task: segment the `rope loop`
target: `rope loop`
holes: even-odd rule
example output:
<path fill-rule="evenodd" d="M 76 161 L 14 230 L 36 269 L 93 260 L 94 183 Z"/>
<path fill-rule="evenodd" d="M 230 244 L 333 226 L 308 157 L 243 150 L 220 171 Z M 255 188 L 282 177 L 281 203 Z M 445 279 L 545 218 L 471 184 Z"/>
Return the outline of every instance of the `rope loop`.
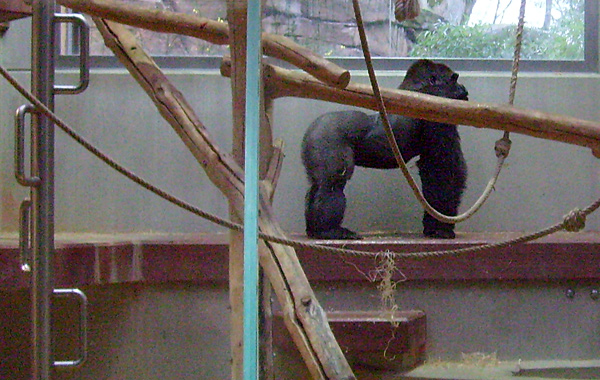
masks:
<path fill-rule="evenodd" d="M 419 16 L 421 8 L 418 0 L 395 0 L 395 16 L 397 21 L 400 22 L 407 20 L 411 20 Z"/>
<path fill-rule="evenodd" d="M 585 228 L 586 217 L 587 213 L 582 210 L 577 208 L 571 211 L 566 215 L 564 216 L 563 225 L 564 230 L 571 232 L 577 232 Z"/>
<path fill-rule="evenodd" d="M 496 141 L 495 146 L 496 157 L 500 158 L 504 158 L 508 157 L 512 143 L 510 139 L 505 135 L 504 137 Z"/>

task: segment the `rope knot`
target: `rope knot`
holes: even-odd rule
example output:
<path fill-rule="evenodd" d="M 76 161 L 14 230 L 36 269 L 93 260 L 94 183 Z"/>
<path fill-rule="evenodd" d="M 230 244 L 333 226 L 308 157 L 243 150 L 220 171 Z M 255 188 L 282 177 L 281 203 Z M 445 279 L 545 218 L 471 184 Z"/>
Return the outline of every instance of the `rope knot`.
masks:
<path fill-rule="evenodd" d="M 574 209 L 564 216 L 563 227 L 566 231 L 571 232 L 577 232 L 581 230 L 585 227 L 586 217 L 586 213 L 579 209 Z"/>
<path fill-rule="evenodd" d="M 496 141 L 495 146 L 495 150 L 497 158 L 498 157 L 503 157 L 505 158 L 509 156 L 511 145 L 512 143 L 510 139 L 504 137 L 501 139 Z"/>

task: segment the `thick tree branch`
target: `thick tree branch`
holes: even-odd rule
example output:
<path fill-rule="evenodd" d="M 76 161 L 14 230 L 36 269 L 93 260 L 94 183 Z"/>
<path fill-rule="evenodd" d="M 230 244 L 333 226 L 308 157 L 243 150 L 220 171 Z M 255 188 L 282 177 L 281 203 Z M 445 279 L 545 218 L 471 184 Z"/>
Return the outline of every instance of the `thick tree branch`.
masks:
<path fill-rule="evenodd" d="M 229 44 L 229 37 L 228 24 L 192 15 L 172 12 L 164 10 L 148 9 L 126 4 L 112 0 L 57 0 L 57 3 L 83 13 L 136 27 L 163 33 L 174 33 L 198 38 L 215 44 L 224 45 Z M 313 75 L 317 78 L 336 87 L 344 87 L 350 80 L 350 72 L 338 66 L 309 50 L 282 36 L 263 33 L 263 49 L 265 54 L 285 61 Z"/>
<path fill-rule="evenodd" d="M 463 101 L 437 97 L 419 93 L 394 89 L 381 89 L 386 108 L 389 113 L 435 121 L 514 132 L 530 136 L 572 144 L 590 148 L 595 157 L 600 157 L 600 123 L 540 111 L 523 109 L 506 105 L 496 105 Z M 352 82 L 343 90 L 324 84 L 308 74 L 269 65 L 264 69 L 266 93 L 273 98 L 289 96 L 314 99 L 378 110 L 377 104 L 370 86 Z M 225 60 L 221 70 L 223 76 L 228 74 L 227 63 Z"/>
<path fill-rule="evenodd" d="M 154 102 L 162 116 L 166 119 L 188 146 L 216 186 L 227 196 L 232 210 L 240 217 L 243 213 L 243 191 L 244 184 L 239 167 L 228 155 L 221 153 L 217 147 L 211 140 L 198 118 L 182 96 L 168 80 L 127 29 L 110 21 L 95 19 L 105 41 Z M 280 245 L 261 242 L 259 247 L 260 261 L 275 291 L 284 312 L 286 326 L 304 358 L 315 379 L 350 380 L 355 378 L 333 335 L 324 312 L 310 286 L 293 248 Z M 261 193 L 259 220 L 259 227 L 262 232 L 278 236 L 284 236 L 283 232 L 276 223 L 268 198 L 268 191 L 262 188 Z"/>

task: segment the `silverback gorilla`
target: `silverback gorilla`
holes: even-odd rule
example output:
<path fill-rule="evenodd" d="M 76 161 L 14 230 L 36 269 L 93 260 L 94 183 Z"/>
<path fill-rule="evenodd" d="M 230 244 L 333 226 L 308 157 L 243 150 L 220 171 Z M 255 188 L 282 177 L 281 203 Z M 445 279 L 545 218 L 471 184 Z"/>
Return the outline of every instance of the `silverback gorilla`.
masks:
<path fill-rule="evenodd" d="M 311 124 L 305 134 L 302 145 L 302 159 L 310 184 L 305 201 L 306 232 L 309 237 L 327 239 L 356 239 L 361 237 L 356 233 L 341 226 L 346 206 L 344 187 L 353 174 L 355 165 L 363 167 L 381 169 L 392 169 L 398 166 L 388 142 L 379 113 L 368 115 L 359 111 L 341 111 L 323 114 Z M 406 162 L 416 156 L 420 156 L 417 164 L 425 198 L 435 209 L 444 214 L 456 216 L 466 182 L 467 170 L 460 144 L 460 139 L 456 125 L 433 122 L 390 114 L 389 120 L 403 157 Z M 457 82 L 459 75 L 445 65 L 426 60 L 419 60 L 411 66 L 399 88 L 453 99 L 468 100 L 468 93 L 465 87 Z M 423 218 L 424 235 L 437 238 L 455 238 L 454 225 L 440 222 L 426 213 Z"/>

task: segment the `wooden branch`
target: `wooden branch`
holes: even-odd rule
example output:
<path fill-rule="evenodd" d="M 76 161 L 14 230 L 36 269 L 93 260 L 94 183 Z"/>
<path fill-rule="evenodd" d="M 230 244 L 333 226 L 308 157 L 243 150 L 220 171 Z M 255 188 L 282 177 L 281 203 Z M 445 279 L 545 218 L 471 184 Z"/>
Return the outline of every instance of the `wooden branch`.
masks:
<path fill-rule="evenodd" d="M 268 199 L 272 202 L 275 193 L 275 189 L 277 185 L 281 170 L 283 162 L 284 156 L 284 141 L 281 139 L 276 139 L 273 145 L 273 154 L 269 163 L 265 177 L 262 181 L 262 185 L 266 190 Z"/>
<path fill-rule="evenodd" d="M 595 157 L 600 157 L 600 123 L 544 112 L 517 108 L 506 105 L 495 105 L 447 99 L 414 92 L 392 89 L 381 89 L 387 111 L 391 114 L 397 114 L 434 121 L 509 131 L 531 136 L 590 148 Z M 264 70 L 266 93 L 273 98 L 290 96 L 320 100 L 378 110 L 377 105 L 370 86 L 352 82 L 343 90 L 326 85 L 307 74 L 285 69 L 269 64 Z M 224 76 L 228 76 L 228 63 L 225 59 L 220 70 Z"/>
<path fill-rule="evenodd" d="M 240 0 L 227 0 L 227 19 L 231 21 L 231 26 L 228 30 L 230 46 L 230 52 L 232 59 L 231 91 L 232 97 L 232 154 L 237 163 L 244 168 L 245 136 L 245 100 L 246 78 L 246 26 L 247 2 Z M 243 380 L 244 314 L 243 308 L 244 270 L 244 236 L 242 231 L 230 231 L 229 236 L 229 298 L 231 310 L 230 327 L 231 373 L 231 380 Z M 233 221 L 243 223 L 242 215 L 234 207 L 230 207 L 230 216 Z"/>
<path fill-rule="evenodd" d="M 351 80 L 351 75 L 349 71 L 340 67 L 328 60 L 318 55 L 307 48 L 297 44 L 283 36 L 264 33 L 264 50 L 267 55 L 287 62 L 309 73 L 320 80 L 333 86 L 339 88 L 345 88 Z"/>
<path fill-rule="evenodd" d="M 232 210 L 240 217 L 243 213 L 243 181 L 237 164 L 227 155 L 221 153 L 209 137 L 201 123 L 189 105 L 128 31 L 123 27 L 108 21 L 95 19 L 105 41 L 154 102 L 162 116 L 166 119 L 188 146 L 216 186 L 227 196 Z M 319 304 L 310 286 L 296 255 L 295 250 L 289 247 L 261 242 L 259 247 L 260 261 L 272 284 L 285 315 L 285 323 L 304 358 L 314 379 L 350 380 L 355 378 L 332 333 L 323 310 Z M 285 236 L 276 223 L 264 189 L 261 190 L 259 225 L 262 232 Z"/>
<path fill-rule="evenodd" d="M 158 32 L 185 35 L 201 39 L 215 44 L 224 45 L 229 44 L 228 24 L 192 15 L 161 10 L 143 8 L 122 3 L 111 0 L 57 0 L 57 3 L 83 13 L 136 27 Z M 350 72 L 334 64 L 306 48 L 284 37 L 263 32 L 263 49 L 265 54 L 285 61 L 336 87 L 345 87 L 350 81 Z"/>
<path fill-rule="evenodd" d="M 231 156 L 221 151 L 213 142 L 208 132 L 180 92 L 173 86 L 152 60 L 141 48 L 134 36 L 121 25 L 104 21 L 99 19 L 94 20 L 107 45 L 125 66 L 134 78 L 151 98 L 160 113 L 174 128 L 177 133 L 197 160 L 205 170 L 212 182 L 230 199 L 237 199 L 236 203 L 243 205 L 243 199 L 238 195 L 243 193 L 243 171 L 233 160 Z"/>
<path fill-rule="evenodd" d="M 290 291 L 286 295 L 292 296 L 283 302 L 279 299 L 285 324 L 293 340 L 300 352 L 310 372 L 314 379 L 326 379 L 351 380 L 356 379 L 331 330 L 325 313 L 312 290 L 302 267 L 299 263 L 296 252 L 292 247 L 261 241 L 261 246 L 268 248 L 260 252 L 275 252 L 278 259 L 277 263 L 286 273 L 284 286 L 288 287 Z M 264 188 L 261 188 L 259 225 L 261 231 L 268 235 L 279 236 L 286 236 L 278 224 L 269 222 L 276 219 Z M 267 272 L 274 261 L 269 260 L 261 263 Z M 272 283 L 276 292 L 278 287 Z M 303 334 L 296 333 L 301 330 Z"/>

